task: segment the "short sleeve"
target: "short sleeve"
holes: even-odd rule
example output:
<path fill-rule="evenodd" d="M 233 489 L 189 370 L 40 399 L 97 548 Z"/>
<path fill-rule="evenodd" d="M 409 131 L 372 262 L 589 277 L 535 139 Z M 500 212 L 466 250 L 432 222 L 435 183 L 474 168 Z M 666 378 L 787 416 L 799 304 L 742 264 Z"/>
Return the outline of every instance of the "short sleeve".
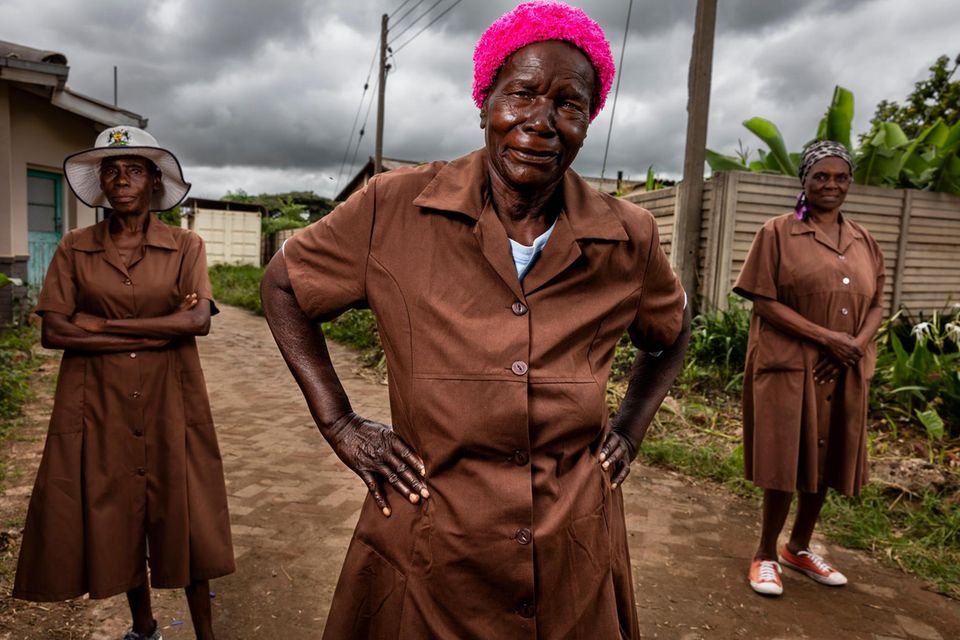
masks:
<path fill-rule="evenodd" d="M 183 257 L 178 282 L 179 291 L 184 295 L 196 292 L 198 299 L 209 299 L 211 306 L 211 315 L 216 315 L 219 311 L 214 300 L 208 270 L 204 242 L 200 236 L 191 232 L 186 235 L 183 250 Z"/>
<path fill-rule="evenodd" d="M 733 288 L 734 293 L 751 300 L 758 296 L 775 300 L 778 299 L 777 275 L 780 258 L 775 229 L 769 224 L 765 224 L 756 234 L 746 259 Z"/>
<path fill-rule="evenodd" d="M 376 207 L 376 177 L 361 191 L 354 194 L 329 214 L 302 230 L 284 243 L 282 254 L 297 302 L 308 317 L 318 321 L 332 320 L 348 309 L 366 305 L 366 271 Z"/>
<path fill-rule="evenodd" d="M 75 313 L 77 288 L 74 266 L 73 251 L 69 245 L 70 235 L 60 242 L 50 263 L 34 311 L 40 316 L 49 311 L 71 316 Z"/>
<path fill-rule="evenodd" d="M 651 229 L 647 263 L 641 288 L 640 297 L 635 318 L 628 330 L 633 344 L 639 348 L 649 352 L 659 351 L 674 344 L 682 328 L 686 296 L 678 278 L 670 266 L 669 261 L 660 244 L 656 221 L 650 216 L 650 225 Z"/>

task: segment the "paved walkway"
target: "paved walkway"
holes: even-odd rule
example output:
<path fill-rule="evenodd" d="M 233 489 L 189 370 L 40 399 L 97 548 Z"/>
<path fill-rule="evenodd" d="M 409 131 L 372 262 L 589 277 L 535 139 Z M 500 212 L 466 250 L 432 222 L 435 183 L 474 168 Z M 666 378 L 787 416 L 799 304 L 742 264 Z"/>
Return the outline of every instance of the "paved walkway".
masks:
<path fill-rule="evenodd" d="M 239 309 L 224 307 L 209 337 L 200 340 L 201 353 L 224 459 L 238 565 L 237 574 L 213 582 L 216 625 L 220 639 L 319 639 L 348 541 L 366 491 L 358 479 L 333 456 L 312 424 L 304 401 L 278 353 L 264 320 Z M 625 487 L 632 556 L 643 633 L 645 638 L 837 638 L 946 640 L 960 638 L 960 603 L 927 591 L 921 582 L 881 566 L 862 555 L 830 545 L 821 550 L 848 575 L 852 584 L 839 590 L 823 587 L 794 573 L 785 574 L 785 597 L 767 600 L 752 593 L 744 580 L 747 562 L 755 544 L 759 513 L 752 503 L 732 497 L 712 485 L 653 468 L 637 467 Z M 377 420 L 390 421 L 386 387 L 358 375 L 351 352 L 335 344 L 330 346 L 340 376 L 357 412 Z M 81 606 L 92 639 L 117 639 L 128 622 L 125 603 L 121 597 Z M 156 593 L 156 615 L 167 639 L 192 638 L 184 597 L 176 592 Z M 24 613 L 43 623 L 43 613 L 30 605 Z M 15 493 L 32 482 L 32 475 L 9 489 Z"/>

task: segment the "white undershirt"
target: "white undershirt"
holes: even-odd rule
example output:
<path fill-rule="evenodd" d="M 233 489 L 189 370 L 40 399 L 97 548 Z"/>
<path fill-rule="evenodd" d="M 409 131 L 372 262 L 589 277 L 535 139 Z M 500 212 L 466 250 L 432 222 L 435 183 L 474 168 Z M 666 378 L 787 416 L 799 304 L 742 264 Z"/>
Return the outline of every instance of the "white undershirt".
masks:
<path fill-rule="evenodd" d="M 522 282 L 524 278 L 542 251 L 556 225 L 556 219 L 554 223 L 542 234 L 535 239 L 532 246 L 528 246 L 520 243 L 512 239 L 509 239 L 512 255 L 516 268 L 519 280 Z"/>

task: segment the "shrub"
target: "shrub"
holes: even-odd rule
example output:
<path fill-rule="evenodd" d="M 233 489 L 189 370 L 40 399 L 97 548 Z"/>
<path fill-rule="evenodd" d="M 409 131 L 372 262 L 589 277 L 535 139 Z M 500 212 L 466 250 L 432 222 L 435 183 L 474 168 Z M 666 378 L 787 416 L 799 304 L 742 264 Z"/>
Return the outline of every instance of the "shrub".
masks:
<path fill-rule="evenodd" d="M 960 342 L 960 319 L 949 320 L 935 312 L 929 321 L 913 323 L 908 316 L 898 313 L 884 324 L 878 338 L 877 372 L 871 391 L 871 409 L 895 428 L 897 423 L 911 422 L 923 427 L 932 443 L 945 436 L 960 437 L 960 354 L 957 349 Z"/>
<path fill-rule="evenodd" d="M 32 353 L 32 346 L 37 340 L 37 329 L 30 325 L 0 328 L 0 419 L 8 419 L 18 416 L 22 406 L 31 395 L 29 377 L 33 370 L 36 360 Z"/>

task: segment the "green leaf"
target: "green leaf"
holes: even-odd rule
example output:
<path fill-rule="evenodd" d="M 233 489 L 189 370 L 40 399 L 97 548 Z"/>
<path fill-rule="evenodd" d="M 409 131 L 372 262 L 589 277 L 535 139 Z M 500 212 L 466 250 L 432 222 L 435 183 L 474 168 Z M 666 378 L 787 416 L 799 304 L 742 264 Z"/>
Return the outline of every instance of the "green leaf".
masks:
<path fill-rule="evenodd" d="M 776 125 L 766 119 L 755 117 L 744 121 L 743 125 L 750 131 L 756 135 L 768 146 L 780 173 L 791 176 L 797 175 L 797 168 L 791 159 L 782 136 Z"/>
<path fill-rule="evenodd" d="M 11 280 L 10 279 L 5 273 L 1 272 L 0 273 L 0 288 L 2 288 L 11 284 Z"/>
<path fill-rule="evenodd" d="M 849 149 L 851 148 L 850 136 L 854 111 L 854 97 L 850 91 L 838 85 L 835 88 L 831 103 L 821 124 L 822 133 L 818 130 L 818 138 L 839 142 Z"/>
<path fill-rule="evenodd" d="M 938 441 L 942 439 L 944 434 L 944 423 L 938 412 L 931 408 L 924 411 L 915 410 L 915 414 L 924 427 L 926 431 L 928 438 L 932 440 Z"/>
<path fill-rule="evenodd" d="M 654 191 L 656 188 L 655 178 L 653 170 L 653 165 L 651 164 L 648 168 L 646 176 L 646 183 L 645 188 L 647 192 Z"/>
<path fill-rule="evenodd" d="M 714 173 L 722 171 L 751 171 L 748 167 L 739 162 L 739 160 L 731 156 L 723 155 L 706 148 L 706 160 L 711 169 Z"/>

